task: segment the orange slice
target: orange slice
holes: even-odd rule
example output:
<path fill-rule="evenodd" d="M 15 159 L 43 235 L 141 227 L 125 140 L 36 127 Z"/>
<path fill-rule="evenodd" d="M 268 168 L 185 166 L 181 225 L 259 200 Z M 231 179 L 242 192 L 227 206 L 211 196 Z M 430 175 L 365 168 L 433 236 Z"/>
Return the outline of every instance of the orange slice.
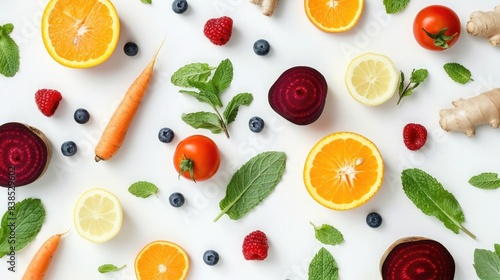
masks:
<path fill-rule="evenodd" d="M 368 139 L 361 135 L 351 132 L 338 132 L 329 135 L 320 140 L 311 150 L 306 159 L 304 169 L 304 182 L 307 190 L 314 200 L 324 206 L 336 210 L 348 210 L 359 206 L 365 203 L 372 198 L 382 185 L 384 174 L 384 167 L 383 160 L 376 146 Z"/>
<path fill-rule="evenodd" d="M 50 0 L 45 9 L 42 18 L 42 38 L 46 49 L 53 59 L 65 66 L 75 68 L 86 68 L 98 65 L 108 59 L 114 51 L 119 39 L 120 28 L 120 24 L 118 16 L 114 6 L 109 0 Z"/>
<path fill-rule="evenodd" d="M 342 32 L 352 29 L 357 23 L 362 13 L 364 5 L 364 0 L 304 0 L 305 10 L 308 18 L 318 28 L 326 32 Z"/>
<path fill-rule="evenodd" d="M 178 245 L 168 241 L 158 240 L 148 244 L 140 251 L 135 260 L 135 271 L 137 280 L 180 280 L 186 278 L 189 268 L 189 258 L 185 251 Z"/>

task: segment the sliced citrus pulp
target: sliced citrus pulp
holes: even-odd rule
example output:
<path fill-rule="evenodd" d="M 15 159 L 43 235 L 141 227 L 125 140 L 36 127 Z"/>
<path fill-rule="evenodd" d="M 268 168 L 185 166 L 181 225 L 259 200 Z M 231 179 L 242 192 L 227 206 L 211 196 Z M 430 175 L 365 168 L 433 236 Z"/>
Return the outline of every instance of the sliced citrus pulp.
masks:
<path fill-rule="evenodd" d="M 189 258 L 185 251 L 178 245 L 169 241 L 157 240 L 146 245 L 137 255 L 134 263 L 136 276 L 138 280 L 180 280 L 186 278 L 189 268 Z"/>
<path fill-rule="evenodd" d="M 62 65 L 74 68 L 86 68 L 98 65 L 108 59 L 114 51 L 119 39 L 120 28 L 120 24 L 118 16 L 114 6 L 109 0 L 50 0 L 47 5 L 42 16 L 42 39 L 47 50 L 51 57 Z"/>
<path fill-rule="evenodd" d="M 336 132 L 325 137 L 315 144 L 308 155 L 304 167 L 304 182 L 307 190 L 314 200 L 326 207 L 336 210 L 348 210 L 359 206 L 365 203 L 372 198 L 382 185 L 384 174 L 384 166 L 382 157 L 377 147 L 367 138 L 359 134 L 351 132 Z"/>
<path fill-rule="evenodd" d="M 102 243 L 108 241 L 118 234 L 122 226 L 123 214 L 120 202 L 116 196 L 108 191 L 99 188 L 95 188 L 87 191 L 80 197 L 75 206 L 74 213 L 74 221 L 76 229 L 80 236 L 88 240 L 98 243 Z"/>
<path fill-rule="evenodd" d="M 318 28 L 326 32 L 343 32 L 352 29 L 357 23 L 363 11 L 364 5 L 364 0 L 304 0 L 304 3 L 306 14 L 310 21 Z"/>
<path fill-rule="evenodd" d="M 390 99 L 395 93 L 399 85 L 399 78 L 400 76 L 391 59 L 385 55 L 372 53 L 365 53 L 353 59 L 348 65 L 345 76 L 345 83 L 348 90 L 352 97 L 357 101 L 365 105 L 372 106 L 380 105 Z"/>

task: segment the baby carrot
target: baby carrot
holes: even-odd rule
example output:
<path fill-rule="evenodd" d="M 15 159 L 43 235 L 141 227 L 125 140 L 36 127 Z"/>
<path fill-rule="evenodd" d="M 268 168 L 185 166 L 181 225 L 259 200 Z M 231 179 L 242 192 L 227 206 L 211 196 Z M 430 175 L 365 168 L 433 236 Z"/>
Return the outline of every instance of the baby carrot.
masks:
<path fill-rule="evenodd" d="M 131 123 L 146 92 L 153 73 L 153 70 L 157 56 L 163 44 L 163 41 L 154 55 L 152 60 L 131 85 L 127 91 L 124 97 L 112 116 L 104 130 L 98 143 L 95 149 L 95 161 L 108 160 L 113 157 L 121 146 Z"/>
<path fill-rule="evenodd" d="M 56 234 L 50 237 L 40 248 L 34 256 L 27 268 L 24 275 L 23 274 L 22 280 L 43 280 L 45 275 L 53 257 L 57 249 L 62 236 L 64 233 L 60 234 Z"/>

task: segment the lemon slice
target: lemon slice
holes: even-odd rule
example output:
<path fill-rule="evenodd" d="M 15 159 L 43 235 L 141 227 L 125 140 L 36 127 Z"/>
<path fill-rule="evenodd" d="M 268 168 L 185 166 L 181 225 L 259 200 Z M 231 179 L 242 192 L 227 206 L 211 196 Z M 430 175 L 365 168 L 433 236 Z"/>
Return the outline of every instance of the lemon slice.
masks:
<path fill-rule="evenodd" d="M 353 59 L 349 64 L 346 71 L 345 80 L 346 86 L 351 96 L 357 101 L 365 105 L 372 106 L 380 105 L 390 99 L 395 93 L 399 83 L 399 76 L 398 72 L 390 58 L 384 55 L 372 53 L 365 53 Z"/>
<path fill-rule="evenodd" d="M 117 197 L 108 191 L 99 188 L 95 188 L 87 191 L 80 197 L 75 206 L 74 213 L 74 221 L 76 229 L 80 236 L 93 242 L 100 243 L 108 241 L 118 234 L 122 225 L 123 214 L 121 204 Z"/>

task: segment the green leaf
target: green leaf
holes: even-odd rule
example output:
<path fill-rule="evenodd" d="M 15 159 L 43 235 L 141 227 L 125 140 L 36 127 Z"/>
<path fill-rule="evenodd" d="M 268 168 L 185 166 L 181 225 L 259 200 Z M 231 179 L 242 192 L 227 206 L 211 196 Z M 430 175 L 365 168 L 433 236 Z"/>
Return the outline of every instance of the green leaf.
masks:
<path fill-rule="evenodd" d="M 471 237 L 475 239 L 474 235 L 462 226 L 462 224 L 465 220 L 464 215 L 458 202 L 452 194 L 443 188 L 443 187 L 436 179 L 420 169 L 415 168 L 403 170 L 401 178 L 404 192 L 407 196 L 424 214 L 438 218 L 446 227 L 456 233 L 462 230 Z"/>
<path fill-rule="evenodd" d="M 223 214 L 227 214 L 231 219 L 236 220 L 240 219 L 256 206 L 272 192 L 280 181 L 284 172 L 286 163 L 286 154 L 282 152 L 275 152 L 271 151 L 259 154 L 252 158 L 247 162 L 238 170 L 234 173 L 227 187 L 225 197 L 221 200 L 219 204 L 221 211 L 214 221 L 217 221 Z"/>
<path fill-rule="evenodd" d="M 158 191 L 158 189 L 156 185 L 152 183 L 144 181 L 140 181 L 133 183 L 128 189 L 129 192 L 135 196 L 143 198 L 146 198 L 152 195 L 157 195 Z"/>
<path fill-rule="evenodd" d="M 147 4 L 152 4 L 152 0 L 140 0 L 142 3 Z"/>
<path fill-rule="evenodd" d="M 411 74 L 410 81 L 413 83 L 417 83 L 419 84 L 423 82 L 427 79 L 428 75 L 428 70 L 426 69 L 418 69 L 416 70 L 414 69 Z"/>
<path fill-rule="evenodd" d="M 401 101 L 404 96 L 405 97 L 412 95 L 414 93 L 414 89 L 416 88 L 423 82 L 427 79 L 428 75 L 428 71 L 425 69 L 416 69 L 418 70 L 413 69 L 411 74 L 409 83 L 404 88 L 404 75 L 402 71 L 401 72 L 401 79 L 399 89 L 399 98 L 397 102 L 397 106 Z"/>
<path fill-rule="evenodd" d="M 401 70 L 400 72 L 400 77 L 399 92 L 399 96 L 402 97 L 404 92 L 404 84 L 405 76 L 403 72 Z"/>
<path fill-rule="evenodd" d="M 107 273 L 116 271 L 120 270 L 126 266 L 127 265 L 124 265 L 120 267 L 118 267 L 112 264 L 104 264 L 99 267 L 98 270 L 101 273 Z"/>
<path fill-rule="evenodd" d="M 383 0 L 383 5 L 384 3 L 385 9 L 387 14 L 395 14 L 403 11 L 404 9 L 408 4 L 410 0 Z"/>
<path fill-rule="evenodd" d="M 496 280 L 500 279 L 500 257 L 494 252 L 484 249 L 474 249 L 474 262 L 473 266 L 479 279 L 484 280 Z"/>
<path fill-rule="evenodd" d="M 182 67 L 175 72 L 171 77 L 171 82 L 176 86 L 188 88 L 192 87 L 189 82 L 199 82 L 203 83 L 207 82 L 207 81 L 211 74 L 214 68 L 205 63 L 192 63 Z"/>
<path fill-rule="evenodd" d="M 233 79 L 233 66 L 230 60 L 229 59 L 225 59 L 219 64 L 215 71 L 211 81 L 217 90 L 217 94 L 219 94 L 229 87 Z"/>
<path fill-rule="evenodd" d="M 218 95 L 215 94 L 209 91 L 200 91 L 200 92 L 184 90 L 180 90 L 180 94 L 181 93 L 195 97 L 199 102 L 206 103 L 213 107 L 222 106 L 222 103 Z"/>
<path fill-rule="evenodd" d="M 500 244 L 494 244 L 494 249 L 496 254 L 500 257 Z"/>
<path fill-rule="evenodd" d="M 320 226 L 315 226 L 315 225 L 311 223 L 311 224 L 314 228 L 315 234 L 316 239 L 322 243 L 326 245 L 330 245 L 334 246 L 339 244 L 343 242 L 344 240 L 342 233 L 339 230 L 332 226 L 327 224 L 324 224 Z"/>
<path fill-rule="evenodd" d="M 468 182 L 473 186 L 478 188 L 485 189 L 496 189 L 500 187 L 500 178 L 499 178 L 497 173 L 486 172 L 474 176 L 470 178 Z"/>
<path fill-rule="evenodd" d="M 243 105 L 248 106 L 252 103 L 253 99 L 253 95 L 249 93 L 241 93 L 236 95 L 235 95 L 228 104 L 223 113 L 223 117 L 225 120 L 227 125 L 234 121 L 235 120 L 239 110 L 239 107 Z"/>
<path fill-rule="evenodd" d="M 181 117 L 183 121 L 191 126 L 196 129 L 202 128 L 205 129 L 209 129 L 213 133 L 217 134 L 223 132 L 223 125 L 217 114 L 209 112 L 196 112 L 194 113 L 184 114 L 183 113 Z"/>
<path fill-rule="evenodd" d="M 463 66 L 457 63 L 446 63 L 443 67 L 446 72 L 451 79 L 456 82 L 462 84 L 464 84 L 470 81 L 473 81 L 470 70 L 469 70 Z"/>
<path fill-rule="evenodd" d="M 309 265 L 308 274 L 308 280 L 338 280 L 338 268 L 337 264 L 335 260 L 329 251 L 322 247 L 314 257 Z"/>
<path fill-rule="evenodd" d="M 15 251 L 18 251 L 22 249 L 31 242 L 32 242 L 39 232 L 45 220 L 45 210 L 40 199 L 31 198 L 27 198 L 15 204 L 15 208 L 12 212 L 8 209 L 4 214 L 1 223 L 1 229 L 3 232 L 0 247 L 0 258 L 6 255 L 10 250 L 11 244 L 9 244 L 9 233 L 13 227 L 15 230 Z"/>
<path fill-rule="evenodd" d="M 13 24 L 8 23 L 0 27 L 0 73 L 6 77 L 12 77 L 18 72 L 20 64 L 20 59 L 19 48 L 15 41 L 8 35 L 12 32 L 14 27 Z"/>

